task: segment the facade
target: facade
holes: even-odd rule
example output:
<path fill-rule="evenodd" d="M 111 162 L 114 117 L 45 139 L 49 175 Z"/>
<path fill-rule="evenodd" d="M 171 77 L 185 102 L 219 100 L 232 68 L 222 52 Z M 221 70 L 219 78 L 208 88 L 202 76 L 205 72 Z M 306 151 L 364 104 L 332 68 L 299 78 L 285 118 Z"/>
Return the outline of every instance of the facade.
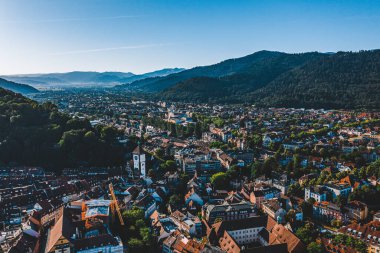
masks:
<path fill-rule="evenodd" d="M 208 160 L 200 160 L 202 159 L 197 160 L 189 158 L 185 158 L 183 164 L 183 172 L 184 172 L 189 175 L 194 175 L 196 171 L 208 171 L 215 172 L 220 170 L 221 168 L 221 162 L 218 160 L 206 159 Z"/>
<path fill-rule="evenodd" d="M 216 244 L 223 250 L 228 253 L 253 252 L 284 252 L 298 253 L 305 252 L 305 247 L 301 241 L 291 232 L 281 225 L 276 223 L 273 219 L 267 216 L 258 216 L 244 219 L 236 221 L 223 221 L 215 224 L 209 229 L 208 237 L 211 242 L 217 238 Z"/>
<path fill-rule="evenodd" d="M 351 201 L 344 206 L 345 211 L 346 210 L 348 218 L 353 219 L 357 221 L 362 221 L 366 219 L 368 215 L 368 208 L 366 204 L 359 201 Z"/>
<path fill-rule="evenodd" d="M 137 172 L 139 176 L 145 178 L 146 176 L 146 156 L 143 150 L 139 145 L 138 147 L 136 147 L 132 154 L 133 154 L 133 164 L 134 172 Z"/>
<path fill-rule="evenodd" d="M 64 203 L 60 200 L 56 199 L 52 199 L 54 200 L 48 201 L 47 200 L 36 203 L 34 207 L 36 211 L 31 215 L 30 220 L 35 224 L 40 227 L 43 227 L 52 222 L 56 223 L 62 216 L 64 208 Z"/>
<path fill-rule="evenodd" d="M 317 186 L 313 187 L 306 187 L 305 190 L 305 198 L 303 199 L 307 200 L 311 198 L 315 199 L 318 202 L 326 201 L 327 199 L 327 195 L 324 187 L 320 186 Z"/>
<path fill-rule="evenodd" d="M 334 219 L 336 220 L 340 220 L 341 221 L 346 219 L 346 215 L 342 213 L 341 209 L 336 204 L 325 201 L 321 201 L 323 202 L 315 202 L 313 206 L 313 218 L 324 221 L 329 222 Z"/>
<path fill-rule="evenodd" d="M 353 223 L 347 226 L 342 227 L 339 231 L 339 232 L 361 240 L 366 243 L 368 247 L 367 249 L 369 253 L 376 253 L 380 252 L 380 221 L 371 221 L 371 222 L 364 224 L 357 223 Z"/>
<path fill-rule="evenodd" d="M 262 208 L 263 212 L 267 214 L 272 218 L 278 223 L 285 223 L 285 217 L 286 213 L 287 213 L 285 209 L 281 207 L 281 203 L 277 200 L 279 199 L 272 199 L 270 200 L 264 201 L 262 204 Z"/>
<path fill-rule="evenodd" d="M 262 206 L 263 201 L 269 200 L 275 198 L 279 198 L 281 194 L 281 190 L 278 189 L 274 187 L 267 187 L 260 190 L 256 190 L 252 192 L 251 191 L 250 198 L 251 203 L 255 204 L 257 208 L 261 208 Z"/>
<path fill-rule="evenodd" d="M 346 183 L 339 183 L 337 184 L 327 184 L 325 185 L 326 189 L 332 193 L 332 197 L 335 198 L 338 196 L 340 196 L 349 197 L 347 196 L 351 193 L 352 189 L 350 185 Z"/>
<path fill-rule="evenodd" d="M 216 222 L 221 221 L 237 220 L 246 218 L 250 217 L 254 215 L 254 206 L 247 202 L 243 201 L 242 202 L 230 204 L 226 202 L 222 204 L 216 205 L 211 205 L 213 204 L 203 206 L 202 210 L 202 214 L 207 223 L 212 224 Z"/>
<path fill-rule="evenodd" d="M 137 207 L 143 210 L 144 212 L 145 218 L 148 218 L 157 208 L 156 202 L 154 198 L 150 195 L 148 194 L 141 199 L 136 202 L 135 205 Z"/>

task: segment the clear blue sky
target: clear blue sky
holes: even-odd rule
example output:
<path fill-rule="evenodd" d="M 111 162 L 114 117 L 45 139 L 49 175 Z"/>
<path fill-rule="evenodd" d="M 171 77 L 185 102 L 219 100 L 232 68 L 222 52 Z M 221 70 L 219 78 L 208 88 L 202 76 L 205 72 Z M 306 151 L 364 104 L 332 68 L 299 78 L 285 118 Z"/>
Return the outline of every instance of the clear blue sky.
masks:
<path fill-rule="evenodd" d="M 0 74 L 62 72 L 77 70 L 114 71 L 129 71 L 140 73 L 168 67 L 190 67 L 215 63 L 225 59 L 243 56 L 263 49 L 290 52 L 356 50 L 380 48 L 380 1 L 320 0 L 311 1 L 283 0 L 246 0 L 215 1 L 201 0 L 184 1 L 178 0 L 0 0 Z"/>

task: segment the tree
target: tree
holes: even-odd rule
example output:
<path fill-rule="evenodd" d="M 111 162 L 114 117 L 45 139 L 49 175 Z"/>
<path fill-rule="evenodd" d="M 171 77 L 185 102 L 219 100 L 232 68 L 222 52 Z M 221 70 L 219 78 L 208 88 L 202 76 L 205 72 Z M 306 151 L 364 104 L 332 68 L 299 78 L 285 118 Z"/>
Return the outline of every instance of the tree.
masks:
<path fill-rule="evenodd" d="M 307 247 L 307 252 L 310 253 L 323 253 L 324 251 L 323 246 L 320 244 L 316 242 L 311 242 Z"/>
<path fill-rule="evenodd" d="M 288 195 L 291 196 L 301 196 L 303 193 L 302 189 L 298 182 L 295 183 L 290 185 L 288 189 Z"/>
<path fill-rule="evenodd" d="M 145 252 L 144 248 L 144 244 L 142 240 L 136 238 L 132 238 L 128 241 L 128 245 L 130 249 L 130 252 L 137 253 L 143 253 Z"/>
<path fill-rule="evenodd" d="M 266 177 L 270 177 L 273 170 L 276 170 L 278 167 L 279 166 L 278 163 L 274 157 L 270 157 L 264 161 L 263 167 L 263 171 L 264 171 Z"/>
<path fill-rule="evenodd" d="M 128 224 L 135 224 L 136 221 L 142 219 L 144 219 L 144 211 L 136 207 L 133 207 L 132 209 L 124 211 L 123 215 L 126 220 L 131 222 Z"/>
<path fill-rule="evenodd" d="M 285 216 L 286 221 L 291 223 L 295 222 L 296 218 L 296 212 L 292 209 L 290 210 L 289 210 L 287 214 Z"/>
<path fill-rule="evenodd" d="M 200 139 L 202 136 L 202 127 L 201 123 L 197 122 L 196 121 L 195 128 L 195 135 L 197 139 Z"/>
<path fill-rule="evenodd" d="M 227 183 L 227 177 L 225 172 L 220 172 L 212 175 L 210 180 L 215 189 L 226 189 Z"/>
<path fill-rule="evenodd" d="M 336 201 L 337 205 L 339 205 L 341 207 L 347 204 L 347 197 L 340 195 L 338 197 L 337 195 Z"/>
<path fill-rule="evenodd" d="M 165 155 L 165 151 L 163 149 L 159 148 L 155 150 L 155 156 L 162 159 Z"/>
<path fill-rule="evenodd" d="M 263 173 L 263 168 L 262 170 L 263 164 L 260 162 L 255 162 L 250 165 L 251 169 L 251 178 L 253 179 L 262 175 Z"/>
<path fill-rule="evenodd" d="M 167 171 L 173 172 L 177 170 L 176 162 L 172 160 L 167 160 L 167 162 L 166 160 L 164 164 L 163 162 L 160 166 L 162 170 Z"/>
<path fill-rule="evenodd" d="M 168 203 L 171 205 L 178 207 L 181 205 L 182 201 L 181 197 L 177 194 L 173 194 L 169 199 Z"/>
<path fill-rule="evenodd" d="M 309 244 L 312 242 L 314 242 L 317 236 L 317 232 L 310 223 L 308 223 L 301 227 L 297 230 L 296 234 L 305 244 Z"/>

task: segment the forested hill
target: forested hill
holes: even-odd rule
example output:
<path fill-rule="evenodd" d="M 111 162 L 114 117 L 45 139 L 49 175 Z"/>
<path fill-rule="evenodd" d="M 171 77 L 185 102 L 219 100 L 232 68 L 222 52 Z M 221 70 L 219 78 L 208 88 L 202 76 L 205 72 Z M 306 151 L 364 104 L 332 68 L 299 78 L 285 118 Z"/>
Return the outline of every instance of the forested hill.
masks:
<path fill-rule="evenodd" d="M 26 94 L 39 92 L 38 90 L 28 85 L 22 84 L 17 83 L 0 78 L 0 88 L 2 88 L 10 90 L 17 93 Z"/>
<path fill-rule="evenodd" d="M 243 70 L 233 74 L 217 78 L 201 76 L 184 80 L 159 93 L 159 97 L 170 100 L 202 102 L 237 103 L 245 102 L 267 107 L 295 107 L 318 108 L 342 108 L 353 109 L 357 108 L 372 109 L 380 109 L 380 50 L 373 51 L 349 52 L 340 52 L 333 54 L 308 53 L 304 54 L 280 54 L 273 57 L 261 59 Z"/>
<path fill-rule="evenodd" d="M 205 77 L 220 78 L 226 76 L 242 73 L 249 71 L 253 64 L 257 64 L 264 63 L 283 56 L 286 56 L 287 54 L 279 52 L 261 51 L 244 57 L 226 60 L 214 65 L 198 67 L 183 71 L 163 77 L 148 78 L 141 80 L 123 86 L 119 86 L 116 88 L 132 87 L 146 91 L 160 91 L 173 86 L 180 82 L 185 81 L 191 78 L 200 77 Z"/>
<path fill-rule="evenodd" d="M 50 103 L 39 104 L 18 94 L 0 88 L 0 165 L 14 164 L 23 165 L 28 165 L 47 166 L 53 169 L 58 169 L 66 166 L 85 165 L 92 165 L 97 166 L 122 164 L 123 152 L 121 147 L 117 141 L 118 132 L 113 128 L 102 126 L 92 127 L 88 121 L 69 117 L 68 115 L 58 112 L 56 106 Z"/>
<path fill-rule="evenodd" d="M 264 87 L 244 96 L 245 100 L 253 102 L 263 106 L 292 107 L 335 108 L 346 108 L 380 109 L 380 50 L 364 51 L 357 53 L 341 52 L 310 62 L 299 68 L 294 69 L 286 73 L 273 81 Z"/>

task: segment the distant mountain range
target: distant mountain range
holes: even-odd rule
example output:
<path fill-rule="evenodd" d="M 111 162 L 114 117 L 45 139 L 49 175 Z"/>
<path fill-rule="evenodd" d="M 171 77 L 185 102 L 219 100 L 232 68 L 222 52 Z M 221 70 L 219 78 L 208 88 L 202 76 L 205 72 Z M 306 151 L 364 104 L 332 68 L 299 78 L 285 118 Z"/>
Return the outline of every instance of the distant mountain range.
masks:
<path fill-rule="evenodd" d="M 115 85 L 130 83 L 141 79 L 155 77 L 164 76 L 185 70 L 180 68 L 169 68 L 138 75 L 128 72 L 127 73 L 121 72 L 87 72 L 77 71 L 65 73 L 34 74 L 16 75 L 0 76 L 3 78 L 14 82 L 27 84 L 37 88 L 45 89 L 55 87 L 87 87 L 91 86 L 98 87 L 111 87 Z"/>
<path fill-rule="evenodd" d="M 369 51 L 326 53 L 312 52 L 295 54 L 267 51 L 260 51 L 244 57 L 226 60 L 214 65 L 198 67 L 186 70 L 180 68 L 166 69 L 138 75 L 132 73 L 114 72 L 78 72 L 5 76 L 0 79 L 0 87 L 25 94 L 38 91 L 32 87 L 43 89 L 59 87 L 114 87 L 114 89 L 131 90 L 146 93 L 153 97 L 174 101 L 224 103 L 248 103 L 264 107 L 290 107 L 352 109 L 380 109 L 380 49 Z"/>
<path fill-rule="evenodd" d="M 0 78 L 0 88 L 6 89 L 12 91 L 16 93 L 27 94 L 39 92 L 38 90 L 28 85 L 21 84 L 10 81 Z"/>
<path fill-rule="evenodd" d="M 295 54 L 290 54 L 278 52 L 262 51 L 240 58 L 227 60 L 210 66 L 198 67 L 161 77 L 146 78 L 116 87 L 138 90 L 155 94 L 157 98 L 175 101 L 204 102 L 233 103 L 251 103 L 261 106 L 318 108 L 357 108 L 380 109 L 380 50 L 372 50 L 370 51 L 327 53 L 320 53 L 316 52 Z"/>

